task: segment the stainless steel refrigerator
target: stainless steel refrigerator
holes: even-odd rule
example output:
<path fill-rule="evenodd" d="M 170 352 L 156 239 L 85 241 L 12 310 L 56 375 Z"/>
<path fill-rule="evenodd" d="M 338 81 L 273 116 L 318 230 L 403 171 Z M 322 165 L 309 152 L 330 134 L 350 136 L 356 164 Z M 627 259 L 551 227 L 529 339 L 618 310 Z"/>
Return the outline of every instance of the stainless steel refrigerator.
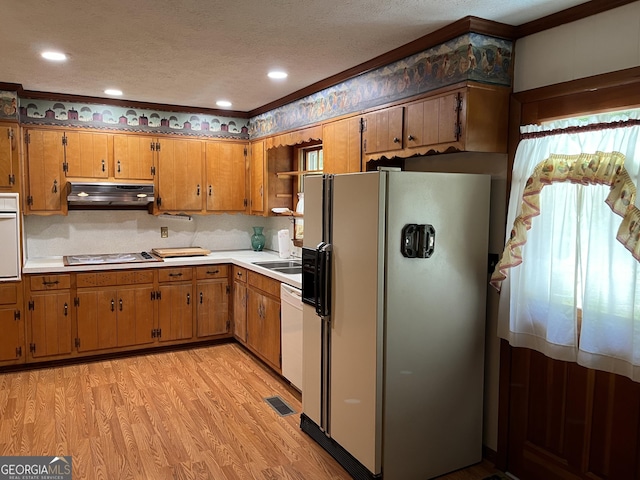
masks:
<path fill-rule="evenodd" d="M 490 176 L 481 175 L 388 171 L 307 177 L 304 182 L 305 194 L 303 256 L 303 387 L 301 428 L 338 460 L 355 479 L 424 480 L 479 462 L 482 457 L 482 417 L 485 307 L 487 275 Z"/>

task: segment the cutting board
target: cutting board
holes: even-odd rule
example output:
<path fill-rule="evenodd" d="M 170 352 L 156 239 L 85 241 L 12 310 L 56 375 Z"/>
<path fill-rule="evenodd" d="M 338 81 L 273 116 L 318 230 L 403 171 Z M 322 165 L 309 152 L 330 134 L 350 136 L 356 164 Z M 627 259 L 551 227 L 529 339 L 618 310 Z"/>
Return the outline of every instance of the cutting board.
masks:
<path fill-rule="evenodd" d="M 198 247 L 180 247 L 178 248 L 153 248 L 152 253 L 162 258 L 177 257 L 202 256 L 208 255 L 212 251 Z"/>

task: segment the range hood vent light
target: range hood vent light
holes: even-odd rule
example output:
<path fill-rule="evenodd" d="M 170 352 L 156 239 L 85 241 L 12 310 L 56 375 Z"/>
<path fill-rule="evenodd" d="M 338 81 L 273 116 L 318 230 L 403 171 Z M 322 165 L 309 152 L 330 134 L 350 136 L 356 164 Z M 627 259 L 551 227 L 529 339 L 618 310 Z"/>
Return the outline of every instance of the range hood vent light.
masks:
<path fill-rule="evenodd" d="M 101 182 L 97 183 L 91 183 L 69 182 L 67 185 L 67 200 L 69 208 L 79 207 L 82 208 L 96 207 L 105 208 L 120 207 L 137 208 L 147 208 L 150 204 L 154 202 L 154 184 L 132 184 Z"/>

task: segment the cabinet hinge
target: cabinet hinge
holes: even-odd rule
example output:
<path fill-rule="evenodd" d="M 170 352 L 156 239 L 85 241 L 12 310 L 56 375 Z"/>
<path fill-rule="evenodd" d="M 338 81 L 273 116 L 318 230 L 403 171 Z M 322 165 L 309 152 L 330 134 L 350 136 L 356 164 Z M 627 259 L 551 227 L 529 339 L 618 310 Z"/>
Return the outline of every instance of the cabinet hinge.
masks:
<path fill-rule="evenodd" d="M 243 202 L 244 207 L 247 207 L 248 205 L 248 200 L 245 198 Z"/>
<path fill-rule="evenodd" d="M 22 350 L 21 346 L 20 346 L 16 348 L 16 357 L 18 358 L 22 356 Z"/>
<path fill-rule="evenodd" d="M 367 150 L 367 139 L 364 139 L 363 142 L 363 151 L 366 152 Z"/>
<path fill-rule="evenodd" d="M 247 157 L 248 153 L 247 147 L 245 145 L 244 150 L 244 156 Z"/>
<path fill-rule="evenodd" d="M 31 196 L 27 196 L 27 205 L 31 206 L 32 204 L 33 206 L 33 197 Z"/>
<path fill-rule="evenodd" d="M 10 128 L 7 129 L 8 137 L 9 139 L 13 139 L 14 138 L 14 134 L 12 129 Z M 245 151 L 246 153 L 246 149 L 245 147 Z"/>
<path fill-rule="evenodd" d="M 36 351 L 36 344 L 32 343 L 31 343 L 29 347 L 31 353 L 35 353 Z"/>
<path fill-rule="evenodd" d="M 157 338 L 161 338 L 162 334 L 162 329 L 160 328 L 158 329 L 156 329 L 156 334 Z"/>
<path fill-rule="evenodd" d="M 462 94 L 460 93 L 459 92 L 456 96 L 456 111 L 459 112 L 462 110 L 462 102 L 463 104 Z"/>
<path fill-rule="evenodd" d="M 151 332 L 151 338 L 155 338 L 156 336 L 156 329 L 152 329 Z"/>
<path fill-rule="evenodd" d="M 229 294 L 230 292 L 230 287 L 228 284 L 226 287 L 226 293 Z"/>
<path fill-rule="evenodd" d="M 80 348 L 80 338 L 76 337 L 75 340 L 75 346 L 76 348 Z"/>
<path fill-rule="evenodd" d="M 66 134 L 63 134 L 62 139 L 62 145 L 65 146 L 68 144 L 68 137 L 67 139 Z"/>
<path fill-rule="evenodd" d="M 156 175 L 156 168 L 155 166 L 151 166 L 151 175 L 154 176 Z"/>
<path fill-rule="evenodd" d="M 8 180 L 9 180 L 9 184 L 11 185 L 15 185 L 15 175 L 11 174 L 10 173 Z"/>
<path fill-rule="evenodd" d="M 21 314 L 20 310 L 15 310 L 14 313 L 14 319 L 15 321 L 19 321 L 21 318 Z"/>
<path fill-rule="evenodd" d="M 80 301 L 79 297 L 74 297 L 74 306 L 78 307 L 79 305 L 80 307 Z"/>
<path fill-rule="evenodd" d="M 26 144 L 30 144 L 30 133 L 26 133 L 24 136 L 25 145 Z"/>
<path fill-rule="evenodd" d="M 158 196 L 157 199 L 157 206 L 160 207 L 162 203 L 162 200 L 160 196 Z"/>
<path fill-rule="evenodd" d="M 161 149 L 161 145 L 160 142 L 156 142 L 156 146 L 155 148 L 157 152 L 158 150 L 158 153 Z"/>
<path fill-rule="evenodd" d="M 150 142 L 150 149 L 151 151 L 155 151 L 155 142 L 151 141 L 153 142 Z"/>
<path fill-rule="evenodd" d="M 151 301 L 155 300 L 156 298 L 156 292 L 154 291 L 153 290 L 150 294 Z"/>
<path fill-rule="evenodd" d="M 33 311 L 35 307 L 35 304 L 33 300 L 30 300 L 28 303 L 28 309 Z"/>
<path fill-rule="evenodd" d="M 360 118 L 359 127 L 359 132 L 361 133 L 365 131 L 366 129 L 366 122 L 364 118 Z"/>
<path fill-rule="evenodd" d="M 156 294 L 156 298 L 157 300 L 161 300 L 161 291 L 157 291 Z"/>
<path fill-rule="evenodd" d="M 68 164 L 65 160 L 62 165 L 63 171 L 65 174 L 65 176 L 68 172 Z"/>

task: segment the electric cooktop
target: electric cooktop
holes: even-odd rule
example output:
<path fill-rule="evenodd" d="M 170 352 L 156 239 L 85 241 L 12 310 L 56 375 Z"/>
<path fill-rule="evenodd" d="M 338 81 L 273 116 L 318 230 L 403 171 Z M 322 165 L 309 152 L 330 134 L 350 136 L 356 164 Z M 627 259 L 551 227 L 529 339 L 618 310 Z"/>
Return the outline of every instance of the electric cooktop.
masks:
<path fill-rule="evenodd" d="M 163 261 L 162 259 L 148 252 L 143 251 L 143 252 L 107 254 L 96 254 L 68 255 L 63 257 L 64 264 L 68 266 L 77 265 L 111 264 L 128 263 L 157 262 Z"/>

